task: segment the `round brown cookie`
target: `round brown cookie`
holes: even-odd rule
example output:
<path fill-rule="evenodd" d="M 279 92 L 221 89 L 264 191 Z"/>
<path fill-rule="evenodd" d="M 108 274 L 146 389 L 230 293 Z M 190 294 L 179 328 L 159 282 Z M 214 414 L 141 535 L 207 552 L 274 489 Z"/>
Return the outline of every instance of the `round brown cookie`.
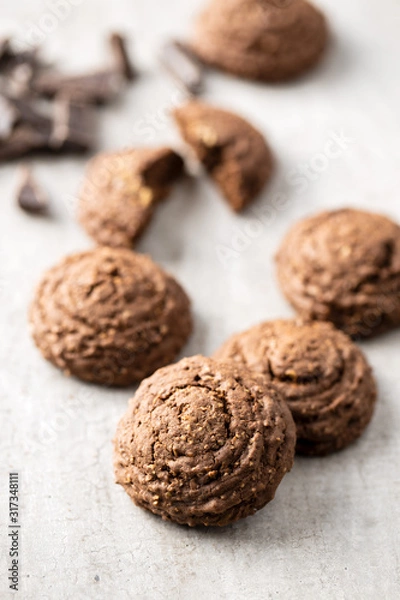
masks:
<path fill-rule="evenodd" d="M 68 374 L 74 375 L 86 381 L 115 386 L 127 386 L 142 379 L 174 359 L 191 332 L 192 325 L 189 300 L 180 285 L 148 257 L 128 250 L 100 247 L 93 250 L 69 256 L 47 272 L 40 283 L 30 311 L 30 321 L 33 338 L 44 357 Z"/>
<path fill-rule="evenodd" d="M 303 0 L 223 0 L 212 0 L 208 7 L 199 18 L 191 44 L 192 49 L 203 62 L 245 78 L 267 81 L 275 81 L 284 80 L 298 75 L 313 66 L 318 61 L 326 46 L 328 34 L 324 15 L 310 3 Z"/>
<path fill-rule="evenodd" d="M 223 526 L 253 514 L 273 499 L 277 488 L 284 475 L 292 467 L 295 443 L 295 426 L 288 407 L 276 390 L 266 382 L 265 378 L 255 376 L 243 368 L 225 364 L 200 356 L 195 356 L 159 370 L 141 384 L 117 430 L 115 442 L 115 470 L 117 483 L 121 484 L 136 504 L 151 511 L 164 519 L 191 526 Z"/>
<path fill-rule="evenodd" d="M 176 109 L 173 114 L 180 129 L 183 138 L 193 149 L 197 157 L 203 164 L 233 209 L 238 212 L 251 202 L 261 191 L 271 176 L 273 168 L 273 161 L 271 152 L 260 132 L 244 119 L 233 113 L 196 101 L 192 101 Z"/>
<path fill-rule="evenodd" d="M 90 236 L 100 244 L 116 247 L 132 247 L 149 223 L 153 214 L 155 205 L 167 196 L 173 183 L 183 172 L 183 159 L 169 148 L 141 148 L 101 154 L 90 161 L 79 198 L 78 212 L 79 220 Z"/>
<path fill-rule="evenodd" d="M 345 448 L 360 436 L 372 418 L 376 399 L 376 387 L 371 369 L 359 348 L 343 333 L 334 328 L 330 323 L 307 322 L 288 320 L 278 320 L 260 324 L 245 332 L 233 336 L 215 353 L 214 358 L 244 366 L 259 374 L 263 374 L 282 394 L 288 403 L 297 427 L 297 453 L 309 455 L 325 455 Z"/>
<path fill-rule="evenodd" d="M 367 337 L 400 324 L 400 226 L 383 216 L 351 209 L 343 209 L 330 212 L 324 212 L 300 222 L 293 227 L 285 238 L 277 255 L 278 277 L 285 295 L 301 316 L 312 319 L 331 321 L 353 337 Z"/>

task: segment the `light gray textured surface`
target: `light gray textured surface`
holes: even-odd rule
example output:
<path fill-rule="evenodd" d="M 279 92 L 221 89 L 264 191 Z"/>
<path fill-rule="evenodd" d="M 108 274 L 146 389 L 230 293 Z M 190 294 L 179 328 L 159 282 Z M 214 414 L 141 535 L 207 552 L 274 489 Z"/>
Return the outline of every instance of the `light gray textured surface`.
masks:
<path fill-rule="evenodd" d="M 195 531 L 167 524 L 135 507 L 121 489 L 113 483 L 111 437 L 132 391 L 110 391 L 69 380 L 45 362 L 30 341 L 26 321 L 27 304 L 43 270 L 67 253 L 92 245 L 74 220 L 71 209 L 85 161 L 70 159 L 58 161 L 37 160 L 37 171 L 53 196 L 53 215 L 47 219 L 34 219 L 14 207 L 15 166 L 0 167 L 1 361 L 0 598 L 8 598 L 6 575 L 7 473 L 12 468 L 21 472 L 22 572 L 20 598 L 45 600 L 128 599 L 142 600 L 263 599 L 395 600 L 400 595 L 399 534 L 400 500 L 400 379 L 399 356 L 400 331 L 363 344 L 379 380 L 380 396 L 375 418 L 361 441 L 343 453 L 320 460 L 299 459 L 279 489 L 275 501 L 257 515 L 222 531 Z M 400 10 L 399 0 L 320 0 L 330 19 L 335 39 L 321 67 L 297 83 L 271 87 L 256 85 L 213 73 L 208 79 L 207 98 L 251 118 L 267 135 L 278 159 L 278 170 L 271 186 L 257 204 L 242 217 L 233 215 L 209 183 L 185 184 L 162 207 L 140 246 L 178 277 L 194 300 L 196 331 L 185 353 L 210 353 L 229 335 L 263 319 L 292 315 L 276 284 L 272 257 L 284 232 L 298 218 L 324 208 L 348 205 L 384 212 L 400 221 L 399 182 L 400 146 L 399 108 Z M 113 26 L 133 34 L 139 63 L 144 73 L 117 107 L 104 110 L 101 120 L 101 148 L 116 148 L 130 144 L 150 144 L 175 138 L 166 113 L 180 95 L 156 66 L 155 53 L 163 36 L 185 33 L 201 0 L 77 0 L 45 40 L 48 53 L 72 68 L 101 64 L 106 55 L 102 37 Z M 49 12 L 48 2 L 14 0 L 2 9 L 2 30 L 24 24 L 18 35 L 23 36 Z M 324 158 L 333 135 L 344 135 L 347 140 L 335 158 Z M 312 177 L 300 184 L 297 172 L 307 166 Z M 229 248 L 232 253 L 226 264 L 220 258 Z"/>

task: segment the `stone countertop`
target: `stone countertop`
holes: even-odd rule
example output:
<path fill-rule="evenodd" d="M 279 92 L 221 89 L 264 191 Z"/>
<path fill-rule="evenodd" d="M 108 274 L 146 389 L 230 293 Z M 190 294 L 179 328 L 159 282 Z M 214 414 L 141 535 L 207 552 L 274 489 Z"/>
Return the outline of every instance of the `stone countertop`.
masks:
<path fill-rule="evenodd" d="M 20 598 L 45 600 L 124 599 L 147 600 L 267 600 L 367 600 L 399 598 L 400 586 L 399 548 L 400 486 L 400 404 L 399 331 L 362 344 L 379 380 L 380 398 L 374 419 L 361 441 L 345 451 L 324 459 L 297 459 L 293 469 L 280 486 L 275 501 L 253 517 L 221 531 L 192 530 L 165 523 L 134 506 L 126 494 L 113 481 L 111 438 L 133 390 L 106 390 L 67 378 L 43 360 L 28 336 L 26 312 L 35 285 L 44 270 L 67 253 L 91 247 L 91 242 L 72 217 L 75 198 L 86 160 L 80 158 L 50 159 L 35 159 L 36 173 L 52 196 L 52 212 L 49 218 L 33 218 L 19 211 L 14 203 L 15 165 L 0 166 L 0 289 L 1 293 L 0 464 L 0 597 L 8 598 L 6 539 L 9 470 L 20 471 L 21 533 L 21 565 Z M 399 180 L 400 146 L 399 106 L 400 6 L 398 0 L 318 0 L 331 22 L 332 42 L 326 58 L 317 69 L 297 82 L 271 86 L 258 85 L 215 73 L 209 74 L 204 98 L 248 116 L 267 136 L 277 158 L 277 173 L 262 197 L 242 216 L 233 215 L 209 181 L 184 182 L 159 209 L 154 221 L 138 246 L 178 277 L 193 299 L 197 330 L 184 352 L 210 354 L 229 335 L 265 319 L 293 315 L 277 286 L 272 258 L 287 227 L 302 217 L 320 210 L 348 205 L 386 213 L 400 222 Z M 185 35 L 202 0 L 132 0 L 67 0 L 60 2 L 13 0 L 2 12 L 1 28 L 26 41 L 42 38 L 47 54 L 71 69 L 102 65 L 107 55 L 104 37 L 111 28 L 131 34 L 141 75 L 117 105 L 101 110 L 99 148 L 111 149 L 129 145 L 174 142 L 178 139 L 167 112 L 182 100 L 182 94 L 158 67 L 156 57 L 162 38 Z M 61 6 L 55 19 L 48 16 L 53 5 Z"/>

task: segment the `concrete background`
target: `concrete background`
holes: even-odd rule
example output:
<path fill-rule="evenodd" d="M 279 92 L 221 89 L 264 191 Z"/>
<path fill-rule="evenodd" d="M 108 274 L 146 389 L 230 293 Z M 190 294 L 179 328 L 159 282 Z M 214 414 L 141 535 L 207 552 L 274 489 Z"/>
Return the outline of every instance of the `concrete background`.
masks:
<path fill-rule="evenodd" d="M 400 430 L 400 382 L 399 353 L 400 331 L 363 344 L 379 381 L 380 397 L 374 420 L 362 440 L 344 452 L 322 460 L 299 459 L 278 490 L 276 500 L 256 516 L 221 531 L 190 530 L 165 523 L 135 507 L 113 480 L 111 442 L 115 427 L 133 390 L 112 391 L 69 380 L 43 360 L 28 336 L 26 312 L 35 285 L 44 270 L 66 254 L 92 245 L 73 217 L 74 200 L 84 168 L 85 159 L 35 160 L 37 174 L 52 195 L 52 216 L 40 220 L 21 213 L 14 205 L 15 166 L 0 167 L 1 362 L 0 437 L 0 598 L 9 598 L 6 578 L 7 560 L 8 471 L 20 470 L 22 541 L 20 598 L 47 600 L 116 599 L 121 600 L 274 599 L 391 600 L 399 597 Z M 263 320 L 293 314 L 276 285 L 272 257 L 284 233 L 295 220 L 322 209 L 348 205 L 383 212 L 400 221 L 399 184 L 400 144 L 399 110 L 400 6 L 398 0 L 318 0 L 330 19 L 333 37 L 329 52 L 319 68 L 298 82 L 278 86 L 258 85 L 217 74 L 209 75 L 205 98 L 246 115 L 266 133 L 279 165 L 271 186 L 244 216 L 233 215 L 209 182 L 183 183 L 163 205 L 139 247 L 177 276 L 193 298 L 197 329 L 184 353 L 210 353 L 230 334 Z M 103 110 L 99 148 L 113 149 L 130 144 L 155 144 L 178 139 L 166 113 L 182 96 L 158 68 L 156 54 L 161 40 L 171 35 L 186 35 L 201 0 L 157 0 L 71 0 L 61 18 L 49 19 L 51 2 L 15 0 L 2 9 L 1 27 L 26 42 L 39 26 L 47 56 L 57 58 L 64 68 L 79 69 L 103 64 L 107 54 L 104 36 L 113 27 L 130 33 L 142 75 L 117 106 Z M 327 157 L 330 140 L 340 137 L 335 158 Z"/>

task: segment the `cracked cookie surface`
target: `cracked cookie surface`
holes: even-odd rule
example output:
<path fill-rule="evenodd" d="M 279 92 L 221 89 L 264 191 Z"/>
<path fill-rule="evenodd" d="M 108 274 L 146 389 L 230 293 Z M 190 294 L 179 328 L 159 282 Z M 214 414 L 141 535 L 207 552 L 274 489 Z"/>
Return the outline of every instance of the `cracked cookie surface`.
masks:
<path fill-rule="evenodd" d="M 189 299 L 179 284 L 148 257 L 128 250 L 100 247 L 93 250 L 65 257 L 59 264 L 47 271 L 38 287 L 30 312 L 31 331 L 36 344 L 45 358 L 68 374 L 74 375 L 86 381 L 107 385 L 126 386 L 135 383 L 174 359 L 191 333 L 192 325 Z"/>
<path fill-rule="evenodd" d="M 200 356 L 195 356 L 159 370 L 141 384 L 117 430 L 115 441 L 115 470 L 117 483 L 121 484 L 136 504 L 166 519 L 191 526 L 223 526 L 253 514 L 274 498 L 275 492 L 283 476 L 292 467 L 295 442 L 295 427 L 289 409 L 278 392 L 261 377 L 255 376 L 245 369 L 222 363 Z"/>
<path fill-rule="evenodd" d="M 279 320 L 263 323 L 231 337 L 214 355 L 215 359 L 244 366 L 256 373 L 264 375 L 282 394 L 291 409 L 297 428 L 297 453 L 309 455 L 324 455 L 343 449 L 360 437 L 372 418 L 376 400 L 376 386 L 371 369 L 361 351 L 349 337 L 329 323 L 309 322 L 298 320 Z"/>
<path fill-rule="evenodd" d="M 81 223 L 91 237 L 99 244 L 116 247 L 132 247 L 149 224 L 154 212 L 155 206 L 169 194 L 172 185 L 183 173 L 183 159 L 169 148 L 142 148 L 140 149 L 131 149 L 113 153 L 102 153 L 92 159 L 89 164 L 79 197 L 78 216 Z"/>
<path fill-rule="evenodd" d="M 244 78 L 266 81 L 278 81 L 295 77 L 315 65 L 321 57 L 327 43 L 328 34 L 326 22 L 322 13 L 312 4 L 303 0 L 223 0 L 212 0 L 197 22 L 191 44 L 192 51 L 205 63 Z"/>
<path fill-rule="evenodd" d="M 342 209 L 337 211 L 324 212 L 301 221 L 294 226 L 285 237 L 277 254 L 277 273 L 283 292 L 300 315 L 305 318 L 332 322 L 354 338 L 370 336 L 400 325 L 400 226 L 382 215 L 351 209 Z"/>

